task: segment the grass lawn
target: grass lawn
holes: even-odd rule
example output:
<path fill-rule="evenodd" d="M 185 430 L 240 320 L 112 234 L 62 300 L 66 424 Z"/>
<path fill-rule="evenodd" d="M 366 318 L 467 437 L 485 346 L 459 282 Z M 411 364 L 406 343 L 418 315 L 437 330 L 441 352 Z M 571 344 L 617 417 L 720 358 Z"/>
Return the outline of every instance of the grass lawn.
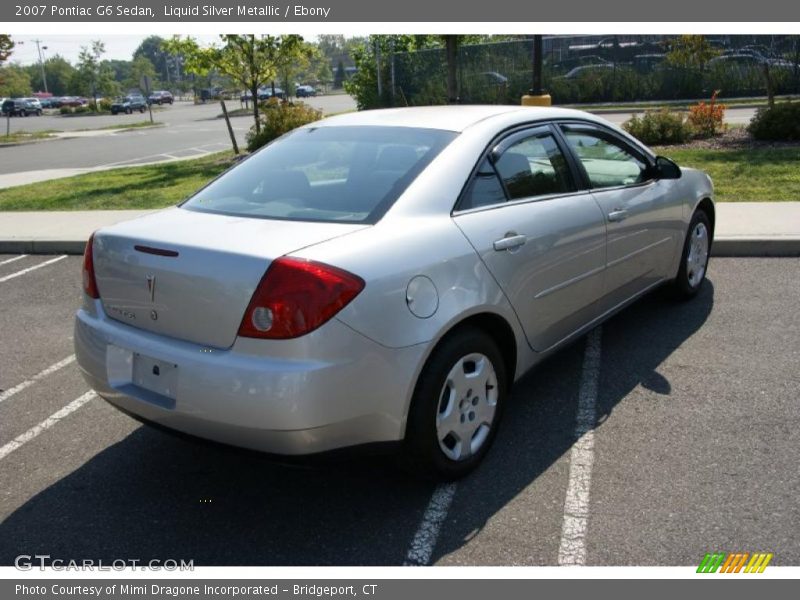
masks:
<path fill-rule="evenodd" d="M 139 167 L 120 168 L 0 190 L 0 211 L 24 210 L 148 209 L 175 205 L 232 164 L 232 152 L 225 152 L 200 158 Z M 681 165 L 700 169 L 708 173 L 714 181 L 717 201 L 791 201 L 800 199 L 800 146 L 723 149 L 663 147 L 653 149 L 658 153 L 670 157 Z"/>
<path fill-rule="evenodd" d="M 48 130 L 44 131 L 30 132 L 21 131 L 15 132 L 8 135 L 0 135 L 0 144 L 9 143 L 17 143 L 52 138 L 54 131 L 52 130 Z"/>
<path fill-rule="evenodd" d="M 114 169 L 4 189 L 0 189 L 0 211 L 25 210 L 76 210 L 160 208 L 176 204 L 220 173 L 232 163 L 232 152 L 224 152 L 196 159 L 145 166 Z"/>
<path fill-rule="evenodd" d="M 158 121 L 152 123 L 148 120 L 139 122 L 125 124 L 123 123 L 109 125 L 97 128 L 92 128 L 80 129 L 76 131 L 95 131 L 119 129 L 131 129 L 155 127 L 163 126 L 163 123 Z"/>
<path fill-rule="evenodd" d="M 759 201 L 800 201 L 800 146 L 785 146 L 727 149 L 704 149 L 665 147 L 655 148 L 654 151 L 675 160 L 679 165 L 700 169 L 709 174 L 713 180 L 715 189 L 715 200 L 724 202 Z"/>

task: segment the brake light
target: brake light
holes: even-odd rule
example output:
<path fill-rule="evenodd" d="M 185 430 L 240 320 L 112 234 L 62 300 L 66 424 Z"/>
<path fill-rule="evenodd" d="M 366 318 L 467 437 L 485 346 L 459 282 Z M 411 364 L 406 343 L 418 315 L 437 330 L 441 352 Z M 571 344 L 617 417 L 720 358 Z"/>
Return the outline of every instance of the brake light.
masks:
<path fill-rule="evenodd" d="M 92 233 L 85 247 L 82 270 L 83 288 L 85 293 L 90 297 L 96 299 L 100 298 L 95 277 L 93 262 L 93 245 L 94 233 Z"/>
<path fill-rule="evenodd" d="M 360 277 L 332 266 L 312 261 L 285 257 L 273 261 L 257 287 L 245 313 L 238 334 L 245 337 L 276 339 L 287 339 L 302 336 L 318 328 L 330 319 L 349 303 L 363 290 L 365 283 Z"/>

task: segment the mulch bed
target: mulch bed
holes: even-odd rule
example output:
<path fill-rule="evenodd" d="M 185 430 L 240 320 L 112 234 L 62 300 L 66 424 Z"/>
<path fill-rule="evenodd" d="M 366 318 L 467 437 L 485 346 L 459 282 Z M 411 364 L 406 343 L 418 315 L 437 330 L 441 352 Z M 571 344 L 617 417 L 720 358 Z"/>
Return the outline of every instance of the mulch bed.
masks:
<path fill-rule="evenodd" d="M 670 148 L 691 149 L 712 150 L 736 150 L 766 148 L 775 148 L 796 147 L 800 146 L 800 142 L 794 141 L 762 141 L 753 139 L 744 127 L 734 127 L 713 138 L 703 139 L 696 139 L 683 144 L 678 144 L 667 146 Z"/>

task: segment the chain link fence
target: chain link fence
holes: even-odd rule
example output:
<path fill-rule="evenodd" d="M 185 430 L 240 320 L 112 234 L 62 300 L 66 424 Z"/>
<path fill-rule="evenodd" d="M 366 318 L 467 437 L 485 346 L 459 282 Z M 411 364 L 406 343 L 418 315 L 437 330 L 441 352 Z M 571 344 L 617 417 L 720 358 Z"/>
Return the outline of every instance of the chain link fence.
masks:
<path fill-rule="evenodd" d="M 669 59 L 670 43 L 674 36 L 546 36 L 543 40 L 543 90 L 551 94 L 554 104 L 676 100 L 708 98 L 717 89 L 722 99 L 766 95 L 769 83 L 774 94 L 800 94 L 800 36 L 781 35 L 743 36 L 706 36 L 712 57 L 700 65 L 682 66 Z M 518 104 L 522 95 L 528 93 L 532 84 L 533 39 L 518 40 L 459 46 L 457 72 L 458 96 L 461 103 Z M 394 106 L 442 104 L 447 102 L 447 65 L 444 48 L 438 48 L 409 52 L 395 52 L 384 58 L 382 69 L 383 80 L 391 92 L 388 99 Z"/>

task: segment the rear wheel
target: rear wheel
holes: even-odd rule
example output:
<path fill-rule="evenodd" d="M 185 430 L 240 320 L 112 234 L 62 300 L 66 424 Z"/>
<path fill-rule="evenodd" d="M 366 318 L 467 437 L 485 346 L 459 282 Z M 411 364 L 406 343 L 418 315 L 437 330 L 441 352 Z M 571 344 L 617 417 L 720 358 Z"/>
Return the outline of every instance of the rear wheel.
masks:
<path fill-rule="evenodd" d="M 493 339 L 479 329 L 465 328 L 447 337 L 433 352 L 420 375 L 409 413 L 403 460 L 404 466 L 416 474 L 439 480 L 453 480 L 465 476 L 478 465 L 487 452 L 496 433 L 507 391 L 507 377 L 502 355 Z"/>
<path fill-rule="evenodd" d="M 705 278 L 710 253 L 711 241 L 711 228 L 709 219 L 705 211 L 699 209 L 692 217 L 684 244 L 680 267 L 672 286 L 674 291 L 679 298 L 686 299 L 693 297 L 697 294 Z"/>

